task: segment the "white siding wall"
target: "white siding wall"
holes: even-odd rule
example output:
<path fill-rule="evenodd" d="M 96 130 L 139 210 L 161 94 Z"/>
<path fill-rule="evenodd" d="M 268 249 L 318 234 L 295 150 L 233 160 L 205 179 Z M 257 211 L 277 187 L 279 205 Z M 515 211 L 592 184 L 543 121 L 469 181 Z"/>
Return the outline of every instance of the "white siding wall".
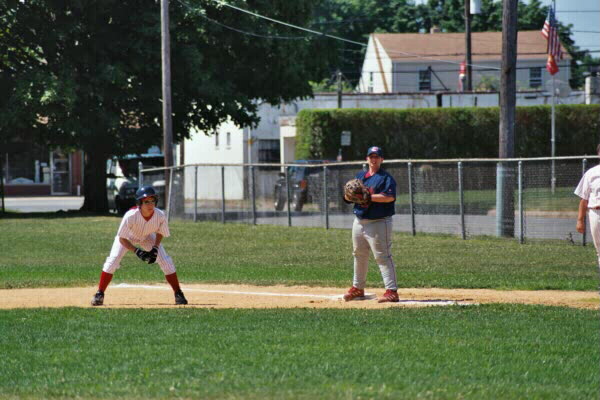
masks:
<path fill-rule="evenodd" d="M 383 76 L 385 76 L 388 93 L 392 91 L 393 74 L 392 69 L 393 63 L 379 42 L 374 39 L 372 34 L 369 39 L 362 70 L 361 78 L 359 84 L 358 91 L 365 93 L 386 93 Z M 376 43 L 378 50 L 378 55 L 375 50 L 374 46 Z M 383 74 L 380 72 L 383 68 Z"/>
<path fill-rule="evenodd" d="M 207 163 L 211 164 L 230 163 L 245 163 L 244 144 L 244 131 L 228 121 L 219 128 L 219 144 L 217 147 L 214 134 L 207 135 L 195 130 L 185 144 L 185 159 L 187 164 Z M 215 200 L 221 199 L 221 170 L 217 167 L 198 167 L 198 199 Z M 225 193 L 227 199 L 243 199 L 243 169 L 238 167 L 228 167 L 225 171 Z M 185 175 L 185 198 L 191 200 L 194 196 L 194 168 L 186 168 Z M 230 133 L 230 145 L 227 145 L 227 133 Z"/>
<path fill-rule="evenodd" d="M 443 91 L 445 85 L 449 91 L 458 91 L 458 65 L 431 61 L 424 63 L 394 63 L 393 68 L 393 91 L 397 93 L 415 92 L 419 92 L 419 70 L 425 70 L 430 66 L 439 78 L 439 81 L 433 73 L 431 77 L 431 83 L 432 91 Z M 517 89 L 526 90 L 529 86 L 530 70 L 527 68 L 536 67 L 542 68 L 542 85 L 547 81 L 551 79 L 551 76 L 545 68 L 545 60 L 519 60 L 517 64 L 518 69 L 517 72 Z M 490 71 L 485 69 L 492 68 L 500 68 L 500 62 L 476 62 L 476 66 L 483 66 L 484 70 L 478 71 L 482 68 L 473 67 L 473 89 L 475 89 L 481 81 L 483 77 L 489 76 L 493 76 L 499 84 L 500 80 L 500 71 Z M 560 68 L 560 71 L 554 76 L 557 80 L 568 81 L 569 69 L 567 61 L 561 61 L 565 66 Z"/>

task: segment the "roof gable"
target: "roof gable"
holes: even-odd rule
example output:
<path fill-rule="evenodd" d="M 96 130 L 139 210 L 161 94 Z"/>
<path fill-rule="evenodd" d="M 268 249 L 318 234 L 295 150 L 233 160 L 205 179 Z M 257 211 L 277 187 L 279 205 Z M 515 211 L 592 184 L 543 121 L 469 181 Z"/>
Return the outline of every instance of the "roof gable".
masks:
<path fill-rule="evenodd" d="M 463 61 L 465 57 L 465 33 L 435 33 L 431 34 L 409 33 L 376 33 L 372 34 L 381 45 L 389 57 L 395 62 L 416 62 L 416 56 L 437 58 L 449 61 Z M 472 61 L 500 61 L 502 51 L 502 32 L 473 32 L 471 37 Z M 517 57 L 521 59 L 547 59 L 547 43 L 540 30 L 534 31 L 519 31 L 517 37 Z M 564 58 L 572 58 L 562 46 Z"/>

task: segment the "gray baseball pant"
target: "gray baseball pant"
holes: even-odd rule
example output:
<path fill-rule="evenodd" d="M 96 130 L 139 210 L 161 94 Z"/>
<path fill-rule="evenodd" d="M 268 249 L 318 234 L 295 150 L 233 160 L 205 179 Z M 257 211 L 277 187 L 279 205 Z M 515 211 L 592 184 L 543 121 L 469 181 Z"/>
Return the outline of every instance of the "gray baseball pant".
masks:
<path fill-rule="evenodd" d="M 371 220 L 367 219 L 360 219 L 355 217 L 352 230 L 353 249 L 354 261 L 354 271 L 353 286 L 360 289 L 364 289 L 366 285 L 366 280 L 368 269 L 369 251 L 373 252 L 375 260 L 379 267 L 383 280 L 386 289 L 397 290 L 397 282 L 395 266 L 393 262 L 391 251 L 392 239 L 392 217 Z"/>

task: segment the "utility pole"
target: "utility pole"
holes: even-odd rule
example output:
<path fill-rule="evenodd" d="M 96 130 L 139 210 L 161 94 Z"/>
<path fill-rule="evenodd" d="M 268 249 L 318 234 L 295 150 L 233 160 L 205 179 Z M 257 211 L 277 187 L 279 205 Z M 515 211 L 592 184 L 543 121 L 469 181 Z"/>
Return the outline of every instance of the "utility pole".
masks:
<path fill-rule="evenodd" d="M 472 70 L 471 63 L 472 65 L 471 34 L 471 19 L 470 4 L 470 0 L 465 0 L 465 16 L 464 14 L 465 22 L 465 34 L 466 56 L 466 68 L 467 66 L 466 75 L 467 91 L 472 91 Z"/>
<path fill-rule="evenodd" d="M 337 106 L 338 108 L 342 108 L 342 74 L 340 70 L 338 69 L 336 73 L 337 91 Z"/>
<path fill-rule="evenodd" d="M 499 148 L 499 158 L 514 158 L 515 131 L 516 95 L 516 69 L 517 47 L 517 12 L 518 0 L 503 0 L 502 35 L 502 53 L 500 99 Z M 496 199 L 497 205 L 497 236 L 514 237 L 514 192 L 515 170 L 514 165 L 499 161 L 497 168 L 497 195 Z"/>
<path fill-rule="evenodd" d="M 162 67 L 162 96 L 163 128 L 163 150 L 165 165 L 167 168 L 173 166 L 173 145 L 172 122 L 171 87 L 170 45 L 169 22 L 169 0 L 161 0 L 161 45 Z M 170 188 L 170 170 L 165 171 L 165 203 L 168 208 Z"/>

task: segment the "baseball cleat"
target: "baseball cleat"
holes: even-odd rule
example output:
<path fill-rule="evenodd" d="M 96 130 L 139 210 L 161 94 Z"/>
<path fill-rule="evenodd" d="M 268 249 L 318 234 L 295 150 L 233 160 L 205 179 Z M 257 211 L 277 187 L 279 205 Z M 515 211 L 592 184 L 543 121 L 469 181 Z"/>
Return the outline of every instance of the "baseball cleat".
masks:
<path fill-rule="evenodd" d="M 345 301 L 349 301 L 357 299 L 364 299 L 365 293 L 364 294 L 364 289 L 359 289 L 353 286 L 348 291 L 343 297 Z"/>
<path fill-rule="evenodd" d="M 175 304 L 178 305 L 184 305 L 188 304 L 188 302 L 185 297 L 182 291 L 181 290 L 177 290 L 179 291 L 175 292 Z"/>
<path fill-rule="evenodd" d="M 91 305 L 94 306 L 99 306 L 103 305 L 104 295 L 105 294 L 101 291 L 98 291 L 94 296 L 91 302 Z"/>
<path fill-rule="evenodd" d="M 378 303 L 393 302 L 399 302 L 399 298 L 398 294 L 396 290 L 387 289 L 382 298 L 378 300 Z"/>

